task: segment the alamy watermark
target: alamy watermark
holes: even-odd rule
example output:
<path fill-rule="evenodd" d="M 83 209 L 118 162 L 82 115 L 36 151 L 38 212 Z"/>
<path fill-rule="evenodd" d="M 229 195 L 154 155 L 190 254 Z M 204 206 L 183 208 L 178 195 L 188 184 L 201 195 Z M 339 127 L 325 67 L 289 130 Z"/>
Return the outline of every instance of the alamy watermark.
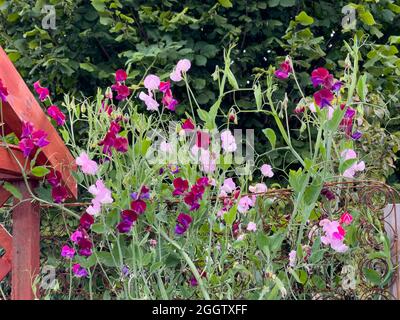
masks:
<path fill-rule="evenodd" d="M 42 28 L 46 30 L 50 30 L 48 29 L 55 30 L 56 28 L 56 13 L 55 6 L 53 5 L 44 5 L 41 11 L 42 14 L 46 14 L 45 15 L 42 19 Z"/>

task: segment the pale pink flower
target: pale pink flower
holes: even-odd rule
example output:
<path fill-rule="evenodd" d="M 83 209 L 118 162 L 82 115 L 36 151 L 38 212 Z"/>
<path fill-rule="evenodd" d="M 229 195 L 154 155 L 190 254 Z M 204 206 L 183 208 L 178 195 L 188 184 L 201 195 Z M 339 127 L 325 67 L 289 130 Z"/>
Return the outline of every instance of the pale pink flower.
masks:
<path fill-rule="evenodd" d="M 179 60 L 175 68 L 171 74 L 170 75 L 171 80 L 178 82 L 182 80 L 182 74 L 187 72 L 190 68 L 191 67 L 191 63 L 190 60 L 186 59 L 181 59 L 183 60 Z"/>
<path fill-rule="evenodd" d="M 246 229 L 248 230 L 246 231 L 255 232 L 256 232 L 257 228 L 257 227 L 256 223 L 252 222 L 249 222 Z"/>
<path fill-rule="evenodd" d="M 81 167 L 82 172 L 86 174 L 93 175 L 94 175 L 97 173 L 98 167 L 97 163 L 89 158 L 89 157 L 86 152 L 82 152 L 79 157 L 76 158 L 76 164 Z"/>
<path fill-rule="evenodd" d="M 153 97 L 151 94 L 147 94 L 143 92 L 142 91 L 139 95 L 139 99 L 143 101 L 146 105 L 148 111 L 153 111 L 158 110 L 159 104 Z"/>
<path fill-rule="evenodd" d="M 223 185 L 221 186 L 221 190 L 225 192 L 226 194 L 230 194 L 231 193 L 236 189 L 236 185 L 232 178 L 227 178 L 226 180 L 225 178 Z"/>
<path fill-rule="evenodd" d="M 267 164 L 263 164 L 260 169 L 263 176 L 268 177 L 270 178 L 274 176 L 274 174 L 272 170 L 272 167 L 271 166 Z"/>
<path fill-rule="evenodd" d="M 245 234 L 241 234 L 237 236 L 237 241 L 243 241 L 245 237 Z"/>
<path fill-rule="evenodd" d="M 200 170 L 204 172 L 205 173 L 213 173 L 216 169 L 216 163 L 217 155 L 213 152 L 208 151 L 210 150 L 205 150 L 201 148 L 200 149 Z"/>
<path fill-rule="evenodd" d="M 253 193 L 263 193 L 267 192 L 267 186 L 263 183 L 258 183 L 254 186 L 249 186 L 249 191 Z"/>
<path fill-rule="evenodd" d="M 365 170 L 365 165 L 364 161 L 360 161 L 362 162 L 356 162 L 350 167 L 343 172 L 343 176 L 347 178 L 353 178 L 356 173 Z M 354 150 L 350 149 L 345 149 L 341 154 L 341 156 L 345 162 L 346 161 L 351 159 L 355 159 L 357 158 L 357 154 Z"/>
<path fill-rule="evenodd" d="M 237 147 L 235 139 L 231 132 L 228 130 L 226 130 L 221 133 L 222 149 L 226 152 L 228 153 L 236 151 Z"/>
<path fill-rule="evenodd" d="M 316 108 L 314 103 L 312 102 L 309 106 L 310 111 L 314 113 L 316 112 Z"/>
<path fill-rule="evenodd" d="M 294 267 L 296 264 L 296 252 L 295 250 L 291 250 L 289 254 L 289 265 L 290 267 Z"/>
<path fill-rule="evenodd" d="M 96 215 L 100 213 L 101 211 L 101 205 L 104 204 L 109 204 L 113 202 L 113 201 L 110 190 L 106 188 L 102 180 L 96 180 L 96 184 L 89 187 L 89 192 L 96 197 L 92 200 L 92 205 L 87 208 L 86 212 L 91 215 Z"/>
<path fill-rule="evenodd" d="M 246 213 L 250 208 L 250 207 L 254 206 L 254 200 L 248 196 L 243 196 L 239 201 L 237 209 L 239 212 L 240 213 Z"/>
<path fill-rule="evenodd" d="M 162 143 L 161 141 L 160 147 L 160 151 L 164 152 L 165 153 L 172 153 L 172 147 L 171 143 L 169 143 L 165 141 L 163 141 Z"/>
<path fill-rule="evenodd" d="M 151 75 L 147 75 L 144 80 L 144 87 L 150 91 L 157 90 L 159 87 L 160 83 L 160 79 L 158 76 L 150 74 Z"/>

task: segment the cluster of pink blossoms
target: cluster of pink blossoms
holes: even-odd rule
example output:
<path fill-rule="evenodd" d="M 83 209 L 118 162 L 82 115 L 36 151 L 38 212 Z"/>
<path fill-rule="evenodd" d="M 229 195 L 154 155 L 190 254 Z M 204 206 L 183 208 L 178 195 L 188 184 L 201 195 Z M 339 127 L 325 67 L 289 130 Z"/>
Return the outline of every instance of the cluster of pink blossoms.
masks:
<path fill-rule="evenodd" d="M 43 148 L 49 144 L 49 142 L 47 139 L 47 133 L 40 129 L 35 131 L 34 125 L 30 122 L 23 122 L 22 128 L 21 139 L 19 143 L 19 147 L 23 153 L 24 157 L 28 157 L 39 148 Z"/>
<path fill-rule="evenodd" d="M 321 242 L 326 245 L 330 245 L 332 249 L 338 252 L 347 252 L 348 246 L 344 244 L 344 240 L 346 232 L 343 226 L 351 224 L 353 218 L 350 213 L 346 212 L 341 216 L 339 221 L 324 219 L 320 221 L 319 225 L 322 227 L 324 234 L 321 238 Z"/>
<path fill-rule="evenodd" d="M 131 93 L 129 88 L 125 85 L 125 82 L 127 78 L 127 74 L 124 70 L 120 69 L 116 71 L 115 76 L 115 82 L 111 87 L 113 91 L 114 89 L 117 93 L 116 99 L 119 100 L 125 100 L 130 94 Z"/>

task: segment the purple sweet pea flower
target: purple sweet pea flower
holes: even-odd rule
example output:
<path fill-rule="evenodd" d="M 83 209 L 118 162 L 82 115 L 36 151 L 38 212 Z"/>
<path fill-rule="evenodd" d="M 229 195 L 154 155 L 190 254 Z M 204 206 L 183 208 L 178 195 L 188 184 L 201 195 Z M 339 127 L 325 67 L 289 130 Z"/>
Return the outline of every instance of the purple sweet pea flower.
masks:
<path fill-rule="evenodd" d="M 192 221 L 192 217 L 189 215 L 182 213 L 180 213 L 177 219 L 177 224 L 175 228 L 175 232 L 177 235 L 181 235 L 185 233 L 189 227 Z"/>
<path fill-rule="evenodd" d="M 351 136 L 352 139 L 355 140 L 359 140 L 362 136 L 362 132 L 360 131 L 355 131 Z"/>
<path fill-rule="evenodd" d="M 80 266 L 82 265 L 79 264 L 74 264 L 72 268 L 72 270 L 75 276 L 79 278 L 83 277 L 87 277 L 88 275 L 88 273 L 86 269 Z"/>
<path fill-rule="evenodd" d="M 66 258 L 69 259 L 73 259 L 75 255 L 75 249 L 71 247 L 67 246 L 69 245 L 65 245 L 62 247 L 61 256 Z"/>

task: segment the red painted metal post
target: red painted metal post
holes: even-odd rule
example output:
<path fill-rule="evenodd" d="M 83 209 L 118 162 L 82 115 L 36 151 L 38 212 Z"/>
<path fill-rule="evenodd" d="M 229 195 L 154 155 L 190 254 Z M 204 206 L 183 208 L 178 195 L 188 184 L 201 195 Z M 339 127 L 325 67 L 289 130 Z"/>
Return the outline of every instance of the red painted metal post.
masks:
<path fill-rule="evenodd" d="M 31 300 L 35 298 L 32 288 L 34 281 L 40 270 L 40 207 L 38 203 L 29 201 L 25 201 L 18 204 L 13 211 L 13 230 L 12 269 L 12 300 Z M 27 187 L 24 182 L 17 182 L 16 185 L 23 195 L 23 199 L 27 199 L 31 198 Z"/>

